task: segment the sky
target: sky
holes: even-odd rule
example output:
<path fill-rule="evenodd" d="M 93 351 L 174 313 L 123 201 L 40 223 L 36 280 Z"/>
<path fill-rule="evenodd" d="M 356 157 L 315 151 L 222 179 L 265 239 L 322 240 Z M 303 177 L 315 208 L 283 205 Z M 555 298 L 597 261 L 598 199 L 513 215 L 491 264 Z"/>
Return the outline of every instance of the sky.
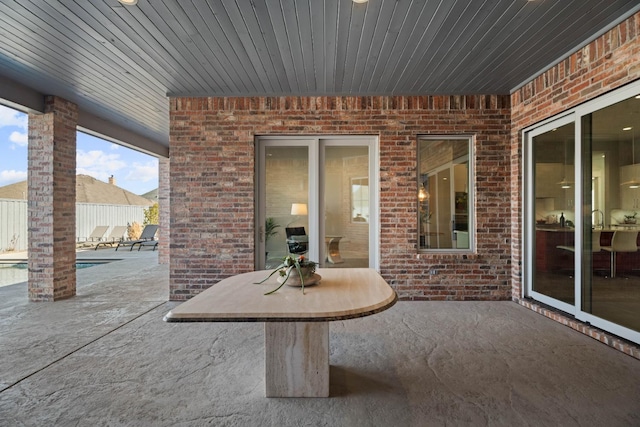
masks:
<path fill-rule="evenodd" d="M 127 190 L 140 195 L 158 188 L 158 160 L 154 157 L 128 148 L 78 131 L 77 136 L 77 174 L 85 174 L 106 182 L 112 174 L 116 180 L 116 185 Z M 0 187 L 27 179 L 28 119 L 28 115 L 10 108 L 0 105 Z"/>

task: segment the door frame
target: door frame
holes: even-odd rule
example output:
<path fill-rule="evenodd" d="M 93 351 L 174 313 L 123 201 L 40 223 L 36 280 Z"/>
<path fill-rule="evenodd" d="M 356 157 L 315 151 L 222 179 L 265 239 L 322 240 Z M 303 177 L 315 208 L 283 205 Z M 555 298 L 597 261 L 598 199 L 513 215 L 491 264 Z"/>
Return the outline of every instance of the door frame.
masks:
<path fill-rule="evenodd" d="M 535 178 L 533 164 L 535 160 L 533 148 L 533 138 L 537 136 L 551 131 L 556 128 L 569 124 L 575 123 L 576 115 L 572 113 L 550 120 L 531 129 L 523 131 L 523 169 L 524 173 L 523 186 L 523 215 L 522 222 L 524 226 L 523 241 L 523 276 L 522 297 L 530 297 L 545 304 L 555 307 L 574 316 L 578 306 L 569 304 L 533 290 L 536 251 L 535 244 L 536 223 L 535 218 Z M 576 248 L 582 247 L 581 235 L 582 222 L 578 211 L 575 216 L 574 240 Z M 574 266 L 576 280 L 581 273 L 581 259 L 580 252 L 576 249 Z M 575 206 L 580 206 L 576 197 L 580 195 L 577 190 L 578 184 L 573 187 Z M 574 302 L 579 303 L 578 292 L 574 283 Z M 576 164 L 575 168 L 576 174 L 581 168 Z M 576 151 L 576 142 L 572 150 Z M 575 175 L 574 182 L 578 183 Z M 578 163 L 578 157 L 574 161 Z"/>
<path fill-rule="evenodd" d="M 575 316 L 577 320 L 589 323 L 594 326 L 636 343 L 640 343 L 640 332 L 625 327 L 584 311 L 582 305 L 582 290 L 583 286 L 582 259 L 584 220 L 585 213 L 579 210 L 584 205 L 582 177 L 583 172 L 581 123 L 584 116 L 640 94 L 640 81 L 636 81 L 619 88 L 523 129 L 521 142 L 523 149 L 521 168 L 522 174 L 522 217 L 523 236 L 521 246 L 523 257 L 521 295 L 524 299 L 528 297 Z M 575 123 L 574 167 L 574 197 L 576 209 L 575 224 L 575 273 L 574 277 L 575 295 L 575 305 L 573 306 L 531 291 L 533 262 L 535 258 L 535 248 L 532 249 L 533 236 L 535 232 L 535 196 L 532 183 L 535 178 L 531 167 L 532 155 L 531 137 L 553 129 L 561 123 L 566 124 L 565 119 Z"/>
<path fill-rule="evenodd" d="M 380 259 L 380 252 L 379 191 L 380 185 L 379 138 L 375 135 L 315 135 L 311 136 L 303 135 L 259 135 L 254 138 L 255 150 L 255 183 L 254 187 L 255 201 L 255 222 L 254 231 L 255 245 L 254 263 L 256 269 L 265 269 L 264 260 L 258 255 L 265 253 L 265 242 L 264 233 L 266 198 L 265 200 L 266 147 L 273 146 L 308 146 L 308 207 L 309 241 L 317 243 L 309 246 L 308 258 L 314 260 L 325 260 L 325 245 L 320 243 L 320 237 L 324 235 L 324 223 L 320 217 L 319 212 L 324 212 L 324 162 L 324 148 L 335 146 L 365 146 L 369 148 L 368 168 L 369 188 L 369 209 L 370 213 L 369 228 L 369 267 L 379 271 Z"/>

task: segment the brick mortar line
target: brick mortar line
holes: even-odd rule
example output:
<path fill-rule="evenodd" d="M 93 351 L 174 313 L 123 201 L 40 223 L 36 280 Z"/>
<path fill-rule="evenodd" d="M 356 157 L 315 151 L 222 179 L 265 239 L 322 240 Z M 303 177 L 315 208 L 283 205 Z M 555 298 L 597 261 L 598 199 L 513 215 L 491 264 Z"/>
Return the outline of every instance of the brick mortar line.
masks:
<path fill-rule="evenodd" d="M 156 309 L 169 301 L 164 301 L 124 323 L 115 328 L 77 348 L 40 368 L 0 390 L 0 394 L 12 388 L 27 379 L 43 371 L 49 367 L 57 363 L 92 344 L 116 331 L 143 316 Z"/>

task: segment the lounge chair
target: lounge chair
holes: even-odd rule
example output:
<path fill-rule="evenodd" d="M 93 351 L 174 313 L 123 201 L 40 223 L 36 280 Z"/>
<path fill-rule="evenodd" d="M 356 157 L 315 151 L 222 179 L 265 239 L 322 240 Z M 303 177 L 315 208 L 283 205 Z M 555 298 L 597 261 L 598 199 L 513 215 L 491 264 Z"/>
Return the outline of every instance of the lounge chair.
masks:
<path fill-rule="evenodd" d="M 155 235 L 159 226 L 154 224 L 146 225 L 141 234 L 139 239 L 134 240 L 122 241 L 118 242 L 118 246 L 116 248 L 116 252 L 120 246 L 130 246 L 130 252 L 134 247 L 134 246 L 143 242 L 150 241 L 155 241 Z"/>
<path fill-rule="evenodd" d="M 77 247 L 88 247 L 92 246 L 98 242 L 102 240 L 103 237 L 108 230 L 109 226 L 96 226 L 92 232 L 89 237 L 82 241 L 77 242 Z"/>
<path fill-rule="evenodd" d="M 153 247 L 153 251 L 155 251 L 158 245 L 159 241 L 157 240 L 152 240 L 148 241 L 144 241 L 139 243 L 138 252 L 144 246 L 151 246 Z"/>
<path fill-rule="evenodd" d="M 111 247 L 115 244 L 122 240 L 124 234 L 127 230 L 127 226 L 114 226 L 109 235 L 106 239 L 96 244 L 95 249 L 93 250 L 97 250 L 99 246 L 104 245 L 104 246 L 108 245 Z"/>

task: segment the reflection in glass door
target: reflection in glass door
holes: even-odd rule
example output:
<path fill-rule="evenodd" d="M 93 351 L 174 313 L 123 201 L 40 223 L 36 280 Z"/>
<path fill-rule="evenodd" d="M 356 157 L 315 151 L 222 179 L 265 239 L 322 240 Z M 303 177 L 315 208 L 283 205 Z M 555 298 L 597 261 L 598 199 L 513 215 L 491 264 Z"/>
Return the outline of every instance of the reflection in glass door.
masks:
<path fill-rule="evenodd" d="M 640 344 L 640 221 L 640 92 L 640 82 L 608 94 L 578 107 L 562 117 L 525 132 L 526 169 L 524 178 L 525 190 L 525 231 L 526 241 L 523 268 L 525 280 L 525 295 L 573 315 L 579 320 Z"/>
<path fill-rule="evenodd" d="M 369 149 L 367 145 L 361 146 L 327 145 L 324 150 L 324 159 L 322 172 L 324 176 L 324 216 L 320 218 L 323 225 L 325 246 L 323 267 L 369 267 L 369 245 L 371 216 L 370 207 L 369 162 Z M 346 140 L 343 144 L 350 144 Z"/>
<path fill-rule="evenodd" d="M 556 127 L 532 137 L 532 148 L 534 187 L 534 200 L 535 230 L 533 234 L 533 250 L 532 291 L 539 294 L 572 306 L 575 302 L 575 202 L 574 161 L 575 139 L 575 127 L 573 121 L 565 125 Z"/>
<path fill-rule="evenodd" d="M 273 268 L 280 264 L 284 256 L 291 252 L 299 255 L 308 254 L 309 242 L 308 202 L 309 192 L 309 151 L 305 141 L 302 146 L 264 146 L 264 156 L 265 171 L 263 196 L 265 217 L 264 224 L 263 241 L 265 248 L 262 263 L 266 268 Z M 290 141 L 291 145 L 297 141 Z"/>
<path fill-rule="evenodd" d="M 608 322 L 636 331 L 640 331 L 640 254 L 638 250 L 640 222 L 640 97 L 634 96 L 582 116 L 581 122 L 583 158 L 591 161 L 584 164 L 583 179 L 585 198 L 585 230 L 594 236 L 592 245 L 583 249 L 582 299 L 582 310 Z"/>
<path fill-rule="evenodd" d="M 377 177 L 373 172 L 375 139 L 368 137 L 346 137 L 307 139 L 297 139 L 282 137 L 262 137 L 257 140 L 258 170 L 256 189 L 257 212 L 256 219 L 256 269 L 273 268 L 288 254 L 303 255 L 326 268 L 340 268 L 377 267 L 377 261 L 370 253 L 377 253 L 377 239 L 370 238 L 377 228 L 377 206 L 376 197 Z"/>

